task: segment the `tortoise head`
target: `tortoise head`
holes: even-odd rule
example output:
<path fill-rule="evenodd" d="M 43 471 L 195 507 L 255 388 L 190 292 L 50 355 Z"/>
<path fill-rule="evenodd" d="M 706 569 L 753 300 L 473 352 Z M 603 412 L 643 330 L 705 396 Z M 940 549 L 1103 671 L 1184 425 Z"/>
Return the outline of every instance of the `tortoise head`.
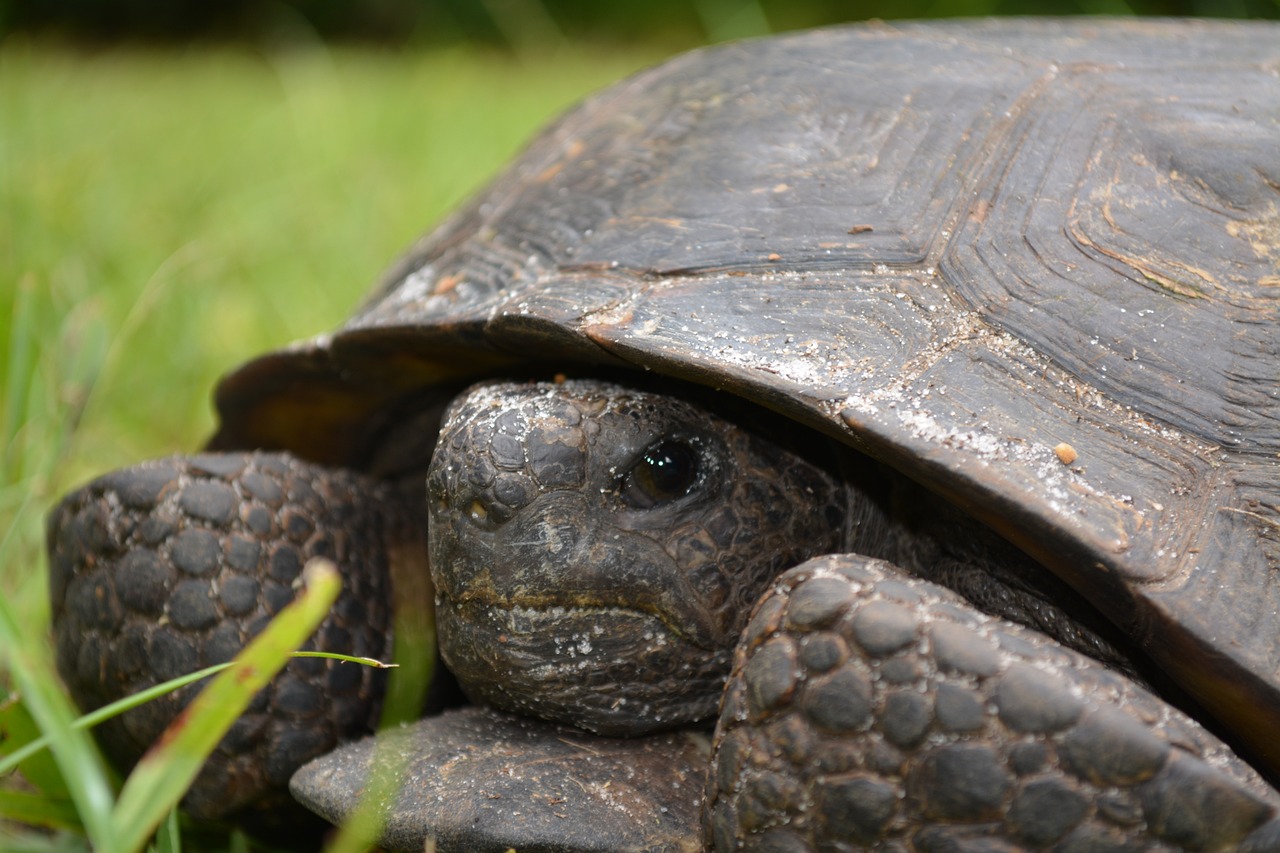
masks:
<path fill-rule="evenodd" d="M 448 412 L 428 477 L 431 558 L 442 654 L 469 694 L 490 704 L 611 734 L 634 733 L 677 725 L 713 715 L 736 641 L 752 604 L 779 572 L 811 555 L 838 549 L 846 536 L 849 494 L 839 477 L 797 451 L 682 400 L 596 381 L 570 381 L 563 384 L 484 384 L 463 395 Z"/>

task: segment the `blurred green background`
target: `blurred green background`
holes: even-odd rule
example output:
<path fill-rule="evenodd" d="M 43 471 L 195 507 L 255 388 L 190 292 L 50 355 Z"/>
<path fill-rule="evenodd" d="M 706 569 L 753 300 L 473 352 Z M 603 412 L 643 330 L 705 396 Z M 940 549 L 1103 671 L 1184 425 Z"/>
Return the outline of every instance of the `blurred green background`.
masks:
<path fill-rule="evenodd" d="M 213 429 L 210 394 L 218 376 L 253 355 L 335 327 L 400 251 L 500 168 L 538 127 L 588 92 L 683 49 L 707 42 L 855 19 L 973 14 L 1090 13 L 1280 17 L 1280 0 L 907 0 L 895 4 L 822 0 L 651 0 L 618 4 L 567 0 L 405 0 L 274 2 L 257 0 L 0 0 L 0 601 L 16 615 L 32 654 L 44 654 L 48 620 L 41 520 L 61 492 L 93 475 L 147 457 L 194 450 Z M 0 850 L 81 848 L 38 845 L 0 815 Z M 6 685 L 0 648 L 0 701 Z"/>
<path fill-rule="evenodd" d="M 303 33 L 326 40 L 362 40 L 388 44 L 478 43 L 516 47 L 559 41 L 657 42 L 684 44 L 872 18 L 911 18 L 968 15 L 1091 14 L 1183 15 L 1229 17 L 1276 17 L 1277 0 L 896 0 L 653 0 L 603 3 L 593 0 L 248 0 L 6 0 L 0 3 L 0 24 L 7 30 L 57 31 L 95 40 L 133 38 L 170 40 L 195 37 L 286 38 Z"/>

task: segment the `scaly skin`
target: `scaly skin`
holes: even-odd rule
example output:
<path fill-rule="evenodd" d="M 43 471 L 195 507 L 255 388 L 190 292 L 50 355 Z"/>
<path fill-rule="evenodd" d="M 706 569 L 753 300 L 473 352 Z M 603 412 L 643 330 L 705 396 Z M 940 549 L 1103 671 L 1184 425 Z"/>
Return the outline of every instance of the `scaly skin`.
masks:
<path fill-rule="evenodd" d="M 1195 722 L 1122 675 L 1027 628 L 977 612 L 951 591 L 906 575 L 887 563 L 851 554 L 814 559 L 786 573 L 755 610 L 736 655 L 734 673 L 723 703 L 705 802 L 705 841 L 716 849 L 821 850 L 838 839 L 853 849 L 995 851 L 1032 850 L 1275 850 L 1280 842 L 1277 796 L 1247 766 Z"/>
<path fill-rule="evenodd" d="M 390 655 L 391 605 L 388 543 L 416 536 L 408 511 L 392 489 L 349 472 L 326 470 L 280 454 L 213 454 L 157 460 L 109 474 L 67 496 L 49 518 L 51 589 L 59 669 L 81 707 L 90 710 L 163 681 L 231 658 L 296 594 L 293 586 L 307 560 L 320 555 L 334 561 L 343 576 L 343 589 L 337 604 L 306 647 L 385 660 Z M 380 703 L 384 678 L 376 669 L 327 660 L 294 660 L 256 699 L 218 747 L 185 800 L 186 809 L 201 818 L 235 817 L 256 826 L 287 825 L 298 816 L 283 788 L 299 765 L 370 729 Z M 130 767 L 199 688 L 194 685 L 133 710 L 101 727 L 98 738 L 118 765 Z"/>
<path fill-rule="evenodd" d="M 561 384 L 496 384 L 474 388 L 450 409 L 428 477 L 432 563 L 443 657 L 472 698 L 518 712 L 573 724 L 604 734 L 634 734 L 693 722 L 713 716 L 733 646 L 752 604 L 780 571 L 812 554 L 836 549 L 846 536 L 846 524 L 870 511 L 833 473 L 835 455 L 820 443 L 811 459 L 680 400 L 582 379 Z M 627 479 L 649 450 L 682 447 L 698 460 L 686 489 L 649 507 Z"/>
<path fill-rule="evenodd" d="M 713 411 L 663 394 L 581 379 L 561 384 L 503 383 L 473 387 L 449 408 L 427 478 L 430 546 L 443 654 L 469 695 L 481 701 L 610 734 L 637 734 L 709 719 L 724 693 L 706 804 L 706 843 L 722 850 L 1280 849 L 1280 798 L 1209 733 L 1114 668 L 1063 647 L 1063 642 L 1113 661 L 1122 652 L 1077 618 L 1060 585 L 1035 586 L 1043 571 L 957 511 L 788 424 L 728 404 Z M 229 656 L 290 596 L 289 584 L 309 555 L 332 556 L 346 571 L 347 589 L 317 644 L 354 654 L 384 654 L 391 597 L 387 564 L 394 550 L 423 536 L 414 500 L 369 479 L 263 453 L 162 460 L 108 476 L 67 498 L 49 522 L 60 668 L 80 702 L 90 706 Z M 368 672 L 307 661 L 291 665 L 225 740 L 187 802 L 196 814 L 279 815 L 279 785 L 299 762 L 368 726 L 379 690 Z M 131 762 L 179 709 L 183 698 L 133 712 L 103 735 L 120 759 Z M 1053 637 L 975 611 L 973 601 L 1048 631 Z M 923 578 L 955 581 L 964 599 Z"/>

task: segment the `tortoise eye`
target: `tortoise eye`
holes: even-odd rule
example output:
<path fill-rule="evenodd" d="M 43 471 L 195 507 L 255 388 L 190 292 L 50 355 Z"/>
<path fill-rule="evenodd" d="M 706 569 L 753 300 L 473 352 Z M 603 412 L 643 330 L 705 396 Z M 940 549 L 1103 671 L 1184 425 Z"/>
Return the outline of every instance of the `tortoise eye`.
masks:
<path fill-rule="evenodd" d="M 676 441 L 665 441 L 647 450 L 630 470 L 622 478 L 620 491 L 624 500 L 634 507 L 645 509 L 679 498 L 688 493 L 697 480 L 699 475 L 697 455 L 693 448 L 684 443 Z"/>

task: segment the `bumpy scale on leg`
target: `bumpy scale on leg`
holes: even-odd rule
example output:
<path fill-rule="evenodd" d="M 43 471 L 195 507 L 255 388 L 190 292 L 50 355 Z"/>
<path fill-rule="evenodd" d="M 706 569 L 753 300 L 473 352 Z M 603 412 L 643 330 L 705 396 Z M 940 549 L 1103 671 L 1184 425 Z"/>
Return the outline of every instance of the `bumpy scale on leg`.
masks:
<path fill-rule="evenodd" d="M 759 606 L 747 627 L 722 710 L 705 808 L 706 842 L 717 850 L 822 851 L 999 851 L 1280 850 L 1280 805 L 1274 793 L 1212 736 L 1188 718 L 1118 674 L 1021 626 L 978 613 L 951 591 L 905 576 L 888 563 L 853 555 L 814 559 L 785 574 Z"/>
<path fill-rule="evenodd" d="M 389 488 L 351 473 L 322 469 L 281 454 L 211 454 L 197 457 L 158 460 L 106 475 L 67 497 L 49 518 L 51 585 L 59 669 L 80 706 L 90 710 L 162 681 L 232 658 L 295 594 L 294 584 L 310 557 L 327 557 L 337 564 L 344 580 L 340 599 L 307 647 L 385 659 L 390 652 L 389 544 L 417 536 L 407 511 Z M 260 823 L 286 818 L 292 806 L 283 787 L 297 766 L 371 727 L 380 701 L 384 677 L 372 668 L 321 659 L 297 659 L 260 694 L 220 744 L 184 802 L 196 817 L 221 818 L 251 808 Z M 100 740 L 117 763 L 133 764 L 198 689 L 197 685 L 124 714 L 100 728 Z"/>

